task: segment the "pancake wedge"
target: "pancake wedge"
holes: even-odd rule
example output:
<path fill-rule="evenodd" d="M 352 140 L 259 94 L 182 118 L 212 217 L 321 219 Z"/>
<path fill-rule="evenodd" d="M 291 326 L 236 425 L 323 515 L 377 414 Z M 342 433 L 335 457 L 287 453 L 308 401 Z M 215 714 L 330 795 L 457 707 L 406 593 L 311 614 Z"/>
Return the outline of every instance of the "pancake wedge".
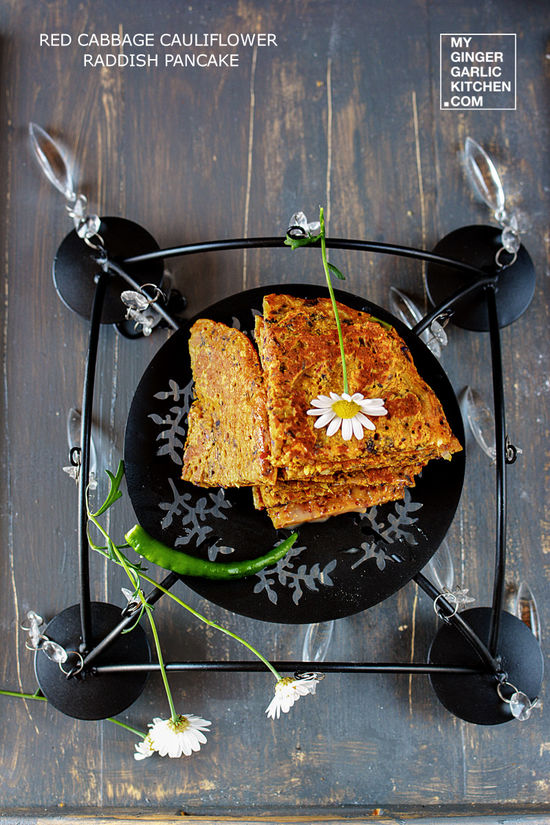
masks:
<path fill-rule="evenodd" d="M 462 448 L 450 429 L 439 401 L 429 386 L 419 376 L 407 346 L 394 329 L 381 324 L 370 315 L 338 305 L 342 326 L 350 393 L 359 392 L 366 397 L 382 397 L 389 415 L 375 421 L 376 431 L 366 431 L 364 439 L 344 441 L 340 432 L 328 437 L 324 428 L 318 430 L 308 412 L 312 399 L 341 389 L 342 377 L 337 330 L 329 299 L 302 300 L 288 296 L 266 296 L 263 319 L 257 319 L 256 338 L 266 386 L 272 464 L 281 469 L 285 479 L 289 480 L 366 467 L 389 466 L 408 462 L 425 464 L 427 460 L 438 457 L 448 458 Z"/>
<path fill-rule="evenodd" d="M 191 330 L 189 348 L 195 387 L 195 399 L 188 414 L 188 430 L 184 453 L 182 478 L 198 486 L 211 487 L 233 487 L 273 483 L 277 474 L 269 460 L 270 447 L 263 378 L 256 350 L 247 337 L 240 331 L 207 319 L 196 321 Z"/>

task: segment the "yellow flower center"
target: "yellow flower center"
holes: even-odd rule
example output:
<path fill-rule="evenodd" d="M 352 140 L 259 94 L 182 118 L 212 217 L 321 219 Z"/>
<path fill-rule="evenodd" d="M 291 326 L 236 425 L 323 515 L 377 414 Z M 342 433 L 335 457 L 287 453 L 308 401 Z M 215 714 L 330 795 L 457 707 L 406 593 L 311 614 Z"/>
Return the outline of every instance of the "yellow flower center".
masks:
<path fill-rule="evenodd" d="M 183 715 L 179 715 L 177 720 L 170 720 L 170 725 L 175 732 L 182 732 L 188 728 L 190 723 L 188 719 Z"/>
<path fill-rule="evenodd" d="M 348 401 L 341 399 L 332 404 L 332 409 L 339 418 L 344 419 L 351 419 L 360 411 L 360 407 L 355 401 Z"/>

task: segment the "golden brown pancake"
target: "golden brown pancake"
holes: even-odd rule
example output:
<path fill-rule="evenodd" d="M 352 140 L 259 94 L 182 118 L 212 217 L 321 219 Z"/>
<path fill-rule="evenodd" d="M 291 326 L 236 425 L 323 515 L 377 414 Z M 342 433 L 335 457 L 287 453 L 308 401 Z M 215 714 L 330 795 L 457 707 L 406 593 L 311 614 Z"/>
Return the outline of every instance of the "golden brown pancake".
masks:
<path fill-rule="evenodd" d="M 193 325 L 189 344 L 196 398 L 189 411 L 183 478 L 200 486 L 251 486 L 255 508 L 265 509 L 276 529 L 347 512 L 364 512 L 367 508 L 400 498 L 429 460 L 448 457 L 462 448 L 450 429 L 439 400 L 417 372 L 408 348 L 396 331 L 366 313 L 339 304 L 350 393 L 359 392 L 366 398 L 383 398 L 388 415 L 372 418 L 376 430 L 364 432 L 364 438 L 345 441 L 339 432 L 328 438 L 325 428 L 314 428 L 315 420 L 306 414 L 314 397 L 342 391 L 342 372 L 337 330 L 330 299 L 302 299 L 276 294 L 264 296 L 264 316 L 256 318 L 255 336 L 259 354 L 244 333 L 205 319 Z"/>
<path fill-rule="evenodd" d="M 308 521 L 323 520 L 331 516 L 352 512 L 364 512 L 370 507 L 402 498 L 404 489 L 404 485 L 395 484 L 364 488 L 356 487 L 349 487 L 337 494 L 331 494 L 327 496 L 320 496 L 311 501 L 295 502 L 267 509 L 268 514 L 276 528 L 292 527 Z"/>
<path fill-rule="evenodd" d="M 276 473 L 269 461 L 269 436 L 262 374 L 256 350 L 244 334 L 223 324 L 204 319 L 196 322 L 191 329 L 189 349 L 195 386 L 195 398 L 188 416 L 188 430 L 184 453 L 182 478 L 196 485 L 208 487 L 217 486 L 232 487 L 274 482 Z"/>
<path fill-rule="evenodd" d="M 418 461 L 438 456 L 448 457 L 462 448 L 451 432 L 437 397 L 418 374 L 407 346 L 393 328 L 388 329 L 366 313 L 352 311 L 339 304 L 342 324 L 350 393 L 359 392 L 366 397 L 382 397 L 389 415 L 375 419 L 376 431 L 366 431 L 362 440 L 352 439 L 345 441 L 339 432 L 328 438 L 325 428 L 317 429 L 307 412 L 314 397 L 342 391 L 341 361 L 335 321 L 328 301 L 319 300 L 314 305 L 286 295 L 287 302 L 279 301 L 275 309 L 267 296 L 267 320 L 258 319 L 256 338 L 265 379 L 272 464 L 283 469 L 286 479 L 326 473 L 329 468 L 340 469 L 364 466 L 376 467 L 380 462 L 402 463 L 414 455 Z"/>
<path fill-rule="evenodd" d="M 343 473 L 307 480 L 293 480 L 289 481 L 279 480 L 273 485 L 262 485 L 255 489 L 254 498 L 255 506 L 259 509 L 274 507 L 291 502 L 311 501 L 318 496 L 338 495 L 350 487 L 365 488 L 377 488 L 383 485 L 392 485 L 413 486 L 415 482 L 415 475 L 421 471 L 423 465 L 406 465 L 402 467 L 385 468 L 347 474 Z"/>

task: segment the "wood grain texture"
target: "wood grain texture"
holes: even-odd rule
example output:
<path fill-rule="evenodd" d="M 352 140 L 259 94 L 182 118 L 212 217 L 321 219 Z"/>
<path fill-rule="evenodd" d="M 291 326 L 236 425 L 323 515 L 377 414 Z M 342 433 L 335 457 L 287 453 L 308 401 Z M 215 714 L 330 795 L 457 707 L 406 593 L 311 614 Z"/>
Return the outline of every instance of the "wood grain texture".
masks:
<path fill-rule="evenodd" d="M 549 418 L 548 339 L 549 304 L 548 31 L 550 17 L 544 4 L 452 2 L 351 0 L 327 1 L 222 0 L 178 5 L 168 0 L 86 4 L 57 0 L 8 0 L 0 5 L 0 70 L 2 77 L 0 159 L 5 195 L 0 227 L 3 260 L 1 514 L 0 687 L 33 692 L 36 678 L 20 625 L 30 607 L 49 618 L 77 600 L 76 487 L 60 468 L 67 463 L 65 425 L 68 408 L 80 405 L 88 325 L 58 301 L 50 275 L 54 252 L 69 229 L 61 198 L 43 178 L 30 155 L 26 132 L 31 119 L 65 142 L 78 161 L 80 186 L 101 215 L 122 215 L 145 226 L 163 247 L 197 240 L 283 234 L 291 213 L 301 207 L 311 216 L 325 203 L 332 237 L 368 238 L 430 248 L 449 231 L 465 224 L 490 222 L 487 210 L 470 195 L 458 154 L 468 133 L 491 151 L 525 227 L 524 239 L 538 273 L 536 297 L 525 316 L 502 332 L 508 433 L 524 453 L 509 470 L 508 580 L 527 579 L 537 597 L 544 631 L 550 624 Z M 214 720 L 208 743 L 193 759 L 133 762 L 133 736 L 111 724 L 70 720 L 42 703 L 1 698 L 0 809 L 8 821 L 38 821 L 35 807 L 57 823 L 68 809 L 123 822 L 122 809 L 146 822 L 199 816 L 285 817 L 316 809 L 336 818 L 385 808 L 404 818 L 406 811 L 475 815 L 501 811 L 542 817 L 549 798 L 550 724 L 545 704 L 528 723 L 486 728 L 461 723 L 439 705 L 425 677 L 348 675 L 325 678 L 316 697 L 301 701 L 276 724 L 264 715 L 273 687 L 269 674 L 197 674 L 173 676 L 178 708 Z M 82 67 L 82 49 L 39 48 L 39 32 L 120 32 L 275 32 L 277 48 L 241 49 L 238 69 L 91 69 Z M 518 111 L 440 112 L 439 107 L 439 36 L 440 32 L 518 32 Z M 272 283 L 317 282 L 322 275 L 314 251 L 253 250 L 186 257 L 167 262 L 178 287 L 187 295 L 190 315 L 241 289 Z M 437 624 L 430 601 L 411 585 L 368 612 L 337 622 L 330 655 L 334 660 L 424 661 Z M 494 548 L 494 470 L 475 445 L 469 445 L 464 494 L 448 538 L 460 581 L 485 605 L 490 601 Z M 101 445 L 100 470 L 114 467 L 122 453 L 126 416 L 139 377 L 169 333 L 130 343 L 109 327 L 102 330 L 98 367 L 101 389 L 94 408 L 95 433 Z M 335 251 L 331 258 L 348 276 L 343 288 L 387 307 L 391 283 L 426 302 L 422 264 L 385 256 Z M 240 647 L 163 601 L 156 613 L 167 659 L 243 658 Z M 180 584 L 175 591 L 215 621 L 220 621 L 276 659 L 299 658 L 304 629 L 244 619 L 203 602 Z M 491 399 L 488 337 L 453 328 L 442 361 L 457 392 L 469 383 Z M 167 711 L 159 678 L 152 676 L 142 697 L 120 718 L 138 728 Z M 95 555 L 91 560 L 94 598 L 122 603 L 123 576 Z M 120 534 L 134 517 L 126 501 L 112 514 L 111 529 Z"/>

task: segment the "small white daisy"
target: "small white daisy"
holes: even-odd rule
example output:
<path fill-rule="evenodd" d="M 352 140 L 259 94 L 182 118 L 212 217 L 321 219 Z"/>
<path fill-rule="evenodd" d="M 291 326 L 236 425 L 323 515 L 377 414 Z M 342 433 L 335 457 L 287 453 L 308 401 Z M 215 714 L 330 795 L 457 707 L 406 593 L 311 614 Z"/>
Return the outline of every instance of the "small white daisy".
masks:
<path fill-rule="evenodd" d="M 317 685 L 320 680 L 324 676 L 321 674 L 305 674 L 297 678 L 285 677 L 278 680 L 275 687 L 275 695 L 265 712 L 270 719 L 280 718 L 281 711 L 287 713 L 294 704 L 301 696 L 305 696 L 309 694 L 315 694 Z"/>
<path fill-rule="evenodd" d="M 366 398 L 360 393 L 356 393 L 351 396 L 347 393 L 337 394 L 331 391 L 330 396 L 319 395 L 310 402 L 312 407 L 306 414 L 318 417 L 314 425 L 317 428 L 327 427 L 327 436 L 332 436 L 341 428 L 342 439 L 349 441 L 353 435 L 359 440 L 363 438 L 363 429 L 375 430 L 375 426 L 368 416 L 382 416 L 388 414 L 382 398 Z"/>
<path fill-rule="evenodd" d="M 149 725 L 150 731 L 146 739 L 150 740 L 151 748 L 161 756 L 169 756 L 173 758 L 179 758 L 182 754 L 189 756 L 193 752 L 199 751 L 201 744 L 205 744 L 207 740 L 203 732 L 208 730 L 211 722 L 189 713 L 188 715 L 179 715 L 176 720 L 155 718 Z"/>
<path fill-rule="evenodd" d="M 135 747 L 134 759 L 139 761 L 149 757 L 154 753 L 154 749 L 149 734 L 144 739 L 137 743 Z"/>

